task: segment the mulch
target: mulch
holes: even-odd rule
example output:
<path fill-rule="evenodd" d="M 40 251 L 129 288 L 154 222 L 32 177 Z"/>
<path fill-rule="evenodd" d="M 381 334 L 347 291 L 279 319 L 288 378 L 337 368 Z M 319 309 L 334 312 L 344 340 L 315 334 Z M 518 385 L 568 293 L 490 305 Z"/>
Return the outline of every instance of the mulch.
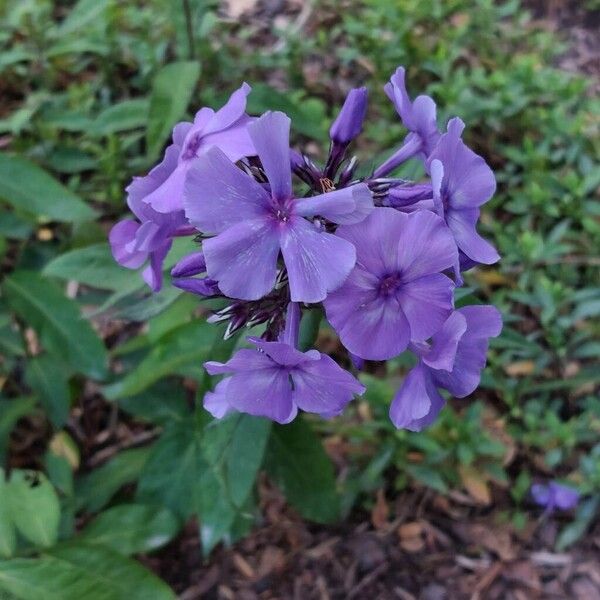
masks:
<path fill-rule="evenodd" d="M 415 489 L 399 495 L 381 514 L 381 502 L 376 503 L 372 514 L 355 514 L 353 520 L 337 526 L 308 525 L 291 511 L 277 491 L 264 481 L 260 488 L 263 523 L 248 537 L 228 548 L 218 548 L 207 563 L 202 560 L 196 525 L 192 522 L 175 542 L 143 561 L 171 585 L 183 600 L 342 600 L 362 599 L 379 600 L 516 600 L 549 599 L 600 600 L 600 525 L 570 552 L 558 553 L 552 549 L 559 527 L 558 517 L 542 517 L 523 531 L 514 531 L 509 524 L 498 522 L 498 507 L 487 513 L 422 489 Z"/>

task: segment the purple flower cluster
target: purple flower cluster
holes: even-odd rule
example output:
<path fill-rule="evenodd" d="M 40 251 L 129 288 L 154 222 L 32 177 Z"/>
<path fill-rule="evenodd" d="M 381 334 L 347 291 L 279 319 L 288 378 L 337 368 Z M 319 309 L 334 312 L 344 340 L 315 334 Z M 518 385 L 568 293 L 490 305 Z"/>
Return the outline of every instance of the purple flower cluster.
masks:
<path fill-rule="evenodd" d="M 395 426 L 417 431 L 433 422 L 445 402 L 440 389 L 462 398 L 477 389 L 490 338 L 499 335 L 502 325 L 499 312 L 492 306 L 454 307 L 454 291 L 462 282 L 461 272 L 477 264 L 492 264 L 500 258 L 495 250 L 476 230 L 480 209 L 495 193 L 495 177 L 487 164 L 462 141 L 463 122 L 452 118 L 445 133 L 439 132 L 434 101 L 424 94 L 411 101 L 405 86 L 405 71 L 401 66 L 384 88 L 408 133 L 399 148 L 368 176 L 357 176 L 358 159 L 347 151 L 362 129 L 367 107 L 367 88 L 352 89 L 330 129 L 331 146 L 324 166 L 290 148 L 290 119 L 282 112 L 268 112 L 257 118 L 246 115 L 246 100 L 251 88 L 245 83 L 218 112 L 203 107 L 192 122 L 178 123 L 161 164 L 128 186 L 128 205 L 138 220 L 124 220 L 112 227 L 110 241 L 115 259 L 124 267 L 136 269 L 147 263 L 143 277 L 154 291 L 161 289 L 164 260 L 175 236 L 190 235 L 200 246 L 171 270 L 173 286 L 205 298 L 220 299 L 224 306 L 209 317 L 210 322 L 226 322 L 226 338 L 245 327 L 264 326 L 262 336 L 247 338 L 253 347 L 238 350 L 227 363 L 207 362 L 205 366 L 210 375 L 227 374 L 205 398 L 205 408 L 218 419 L 235 410 L 286 423 L 294 419 L 299 409 L 328 418 L 340 414 L 355 395 L 364 393 L 364 387 L 351 373 L 318 350 L 299 351 L 298 336 L 303 313 L 322 309 L 348 353 L 348 364 L 363 365 L 365 360 L 386 361 L 408 350 L 417 359 L 391 403 L 390 417 Z M 414 182 L 394 176 L 394 171 L 411 158 L 422 163 L 427 178 Z"/>

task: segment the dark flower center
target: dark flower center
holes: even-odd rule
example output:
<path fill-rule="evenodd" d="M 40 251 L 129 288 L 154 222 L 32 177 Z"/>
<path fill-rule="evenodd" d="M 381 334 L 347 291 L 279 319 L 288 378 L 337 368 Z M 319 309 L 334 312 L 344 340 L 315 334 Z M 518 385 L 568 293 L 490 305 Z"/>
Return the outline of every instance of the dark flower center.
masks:
<path fill-rule="evenodd" d="M 397 273 L 392 273 L 394 274 L 387 275 L 380 279 L 379 286 L 379 291 L 381 295 L 387 296 L 392 294 L 396 291 L 399 286 L 400 282 L 400 275 Z"/>

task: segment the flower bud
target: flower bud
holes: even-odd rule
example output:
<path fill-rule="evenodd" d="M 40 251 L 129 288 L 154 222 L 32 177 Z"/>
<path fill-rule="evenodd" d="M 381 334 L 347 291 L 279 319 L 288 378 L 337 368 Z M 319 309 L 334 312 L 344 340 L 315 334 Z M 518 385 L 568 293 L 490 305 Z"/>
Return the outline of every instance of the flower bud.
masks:
<path fill-rule="evenodd" d="M 335 144 L 346 145 L 350 143 L 362 130 L 362 124 L 365 117 L 367 105 L 367 89 L 364 87 L 352 89 L 348 94 L 340 112 L 330 128 L 330 137 Z"/>

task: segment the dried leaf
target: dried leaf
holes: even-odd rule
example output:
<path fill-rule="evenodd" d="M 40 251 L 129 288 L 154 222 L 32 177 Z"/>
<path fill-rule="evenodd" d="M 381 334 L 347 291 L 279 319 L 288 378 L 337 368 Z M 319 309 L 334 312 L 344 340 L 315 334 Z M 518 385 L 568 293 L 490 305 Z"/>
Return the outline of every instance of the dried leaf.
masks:
<path fill-rule="evenodd" d="M 478 503 L 486 506 L 490 504 L 492 499 L 490 490 L 487 482 L 484 476 L 472 468 L 463 466 L 459 468 L 459 472 L 463 485 L 473 499 Z"/>

